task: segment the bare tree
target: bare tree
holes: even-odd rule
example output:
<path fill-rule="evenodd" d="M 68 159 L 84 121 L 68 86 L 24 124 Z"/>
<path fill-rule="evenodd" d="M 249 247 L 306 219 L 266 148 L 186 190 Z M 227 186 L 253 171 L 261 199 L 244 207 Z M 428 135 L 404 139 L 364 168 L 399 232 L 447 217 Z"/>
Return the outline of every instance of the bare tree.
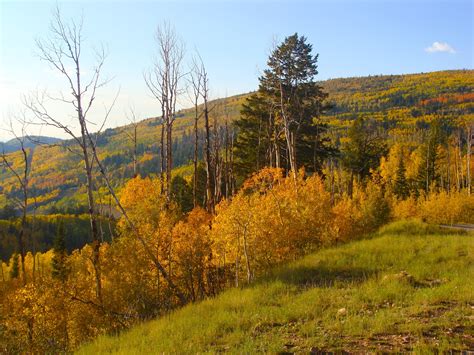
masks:
<path fill-rule="evenodd" d="M 13 135 L 19 145 L 22 161 L 22 165 L 17 167 L 9 160 L 10 156 L 7 155 L 3 148 L 0 156 L 1 160 L 1 165 L 7 168 L 12 174 L 18 182 L 22 193 L 22 198 L 16 198 L 14 199 L 21 212 L 21 225 L 17 240 L 21 261 L 22 281 L 25 286 L 27 279 L 25 268 L 25 256 L 26 254 L 25 241 L 28 229 L 27 213 L 28 209 L 29 187 L 29 176 L 31 171 L 32 149 L 27 149 L 26 145 L 27 139 L 26 128 L 27 124 L 23 113 L 23 119 L 16 119 L 21 125 L 21 133 L 19 136 L 13 127 L 13 122 L 10 118 L 8 132 Z"/>
<path fill-rule="evenodd" d="M 180 83 L 183 74 L 181 70 L 184 53 L 184 45 L 177 35 L 173 27 L 167 23 L 162 24 L 164 25 L 158 26 L 155 37 L 158 48 L 158 55 L 153 64 L 152 69 L 144 73 L 144 78 L 146 85 L 153 96 L 161 104 L 163 125 L 162 128 L 162 144 L 161 142 L 162 153 L 162 165 L 164 160 L 166 161 L 165 168 L 166 168 L 165 191 L 164 191 L 169 202 L 171 196 L 170 190 L 172 163 L 172 134 L 173 126 L 176 116 L 176 105 L 178 96 L 181 94 Z M 166 136 L 166 145 L 163 141 L 165 134 Z M 166 149 L 166 154 L 163 154 L 164 149 Z"/>
<path fill-rule="evenodd" d="M 472 190 L 471 185 L 471 153 L 471 149 L 472 143 L 474 140 L 474 135 L 473 131 L 474 123 L 471 119 L 471 121 L 466 122 L 467 145 L 466 158 L 466 173 L 467 185 L 468 193 L 470 196 Z"/>
<path fill-rule="evenodd" d="M 192 63 L 192 67 L 190 71 L 189 80 L 190 87 L 192 91 L 191 94 L 194 107 L 194 140 L 193 163 L 193 206 L 196 207 L 197 205 L 197 195 L 196 197 L 198 182 L 198 150 L 199 142 L 198 121 L 200 117 L 198 106 L 201 96 L 201 92 L 203 84 L 203 75 L 202 70 L 203 66 L 199 65 L 196 59 L 194 58 Z"/>
<path fill-rule="evenodd" d="M 214 111 L 213 118 L 212 143 L 212 158 L 211 163 L 212 171 L 211 175 L 213 179 L 213 184 L 214 188 L 213 192 L 214 194 L 213 198 L 214 204 L 218 203 L 222 196 L 222 181 L 223 165 L 221 153 L 222 141 L 222 132 L 218 122 L 218 115 L 222 113 L 223 109 L 223 103 L 220 99 L 216 105 L 219 109 Z"/>
<path fill-rule="evenodd" d="M 57 97 L 50 96 L 43 92 L 34 94 L 24 100 L 26 105 L 34 114 L 39 124 L 57 128 L 68 134 L 79 147 L 80 153 L 84 166 L 84 171 L 86 182 L 88 209 L 92 239 L 93 256 L 92 261 L 95 272 L 96 295 L 100 303 L 102 302 L 102 293 L 100 263 L 100 236 L 98 224 L 98 212 L 94 198 L 93 165 L 94 158 L 91 152 L 97 144 L 97 138 L 105 124 L 113 105 L 106 110 L 105 116 L 96 136 L 96 140 L 90 139 L 89 126 L 90 122 L 88 115 L 95 101 L 97 90 L 105 85 L 110 80 L 103 80 L 101 74 L 106 55 L 104 48 L 96 51 L 96 63 L 89 79 L 84 82 L 82 72 L 82 47 L 83 41 L 82 32 L 83 20 L 82 16 L 77 22 L 73 20 L 69 23 L 65 23 L 58 8 L 56 7 L 50 27 L 50 36 L 45 40 L 37 39 L 37 46 L 40 58 L 48 63 L 51 67 L 59 72 L 66 81 L 71 96 L 66 97 L 62 94 Z M 45 106 L 46 99 L 68 104 L 74 108 L 76 122 L 79 126 L 80 133 L 76 134 L 73 129 L 61 118 L 54 116 Z"/>
<path fill-rule="evenodd" d="M 137 132 L 138 126 L 137 117 L 135 111 L 133 107 L 130 107 L 129 111 L 130 112 L 126 114 L 129 122 L 130 122 L 130 127 L 132 132 L 131 133 L 128 129 L 124 129 L 124 131 L 128 138 L 131 142 L 133 146 L 133 177 L 136 177 L 138 173 L 137 152 Z"/>
<path fill-rule="evenodd" d="M 204 155 L 206 174 L 206 207 L 209 212 L 214 212 L 215 203 L 214 198 L 214 180 L 212 174 L 211 150 L 210 131 L 209 114 L 210 112 L 208 103 L 209 99 L 209 81 L 207 72 L 204 65 L 202 60 L 200 66 L 200 71 L 202 75 L 202 86 L 201 95 L 204 102 L 204 110 L 203 112 L 204 116 L 205 136 Z"/>
<path fill-rule="evenodd" d="M 127 223 L 129 227 L 142 245 L 146 253 L 168 284 L 170 288 L 178 298 L 181 304 L 184 305 L 187 301 L 186 297 L 174 283 L 171 277 L 171 273 L 167 272 L 153 252 L 151 247 L 139 233 L 138 230 L 133 222 L 129 217 L 126 211 L 117 196 L 108 176 L 105 168 L 98 156 L 96 145 L 92 136 L 86 128 L 86 136 L 91 145 L 91 155 L 97 166 L 100 174 L 103 179 L 110 194 L 114 200 L 119 210 Z"/>
<path fill-rule="evenodd" d="M 67 133 L 80 148 L 84 164 L 91 228 L 93 240 L 93 253 L 92 262 L 95 270 L 96 294 L 100 305 L 102 305 L 100 262 L 99 254 L 100 248 L 100 237 L 98 225 L 98 212 L 93 196 L 94 189 L 93 182 L 93 167 L 96 166 L 109 192 L 134 234 L 144 247 L 145 251 L 178 297 L 181 303 L 185 303 L 186 299 L 151 250 L 144 239 L 140 236 L 137 229 L 125 211 L 118 198 L 107 175 L 106 170 L 98 156 L 97 147 L 97 139 L 108 118 L 117 98 L 118 93 L 111 105 L 106 109 L 102 123 L 97 133 L 91 133 L 88 124 L 87 114 L 90 110 L 96 97 L 96 90 L 105 85 L 108 81 L 100 81 L 102 68 L 106 56 L 103 50 L 97 53 L 97 64 L 93 72 L 92 77 L 84 87 L 81 82 L 80 59 L 82 39 L 81 35 L 82 25 L 82 19 L 79 26 L 74 22 L 70 25 L 64 24 L 57 9 L 52 26 L 52 38 L 46 42 L 37 41 L 42 58 L 55 68 L 66 78 L 72 93 L 72 99 L 68 100 L 62 96 L 58 98 L 51 98 L 73 105 L 80 128 L 80 135 L 76 135 L 68 125 L 48 112 L 44 104 L 44 95 L 34 95 L 24 102 L 35 115 L 40 124 L 56 127 Z M 72 62 L 73 72 L 68 71 L 68 66 Z"/>
<path fill-rule="evenodd" d="M 225 184 L 225 197 L 228 198 L 234 194 L 234 184 L 235 178 L 234 178 L 233 155 L 234 133 L 234 127 L 230 121 L 230 115 L 229 110 L 227 105 L 224 106 L 225 130 L 224 135 L 225 155 L 224 159 L 225 170 L 224 174 Z"/>

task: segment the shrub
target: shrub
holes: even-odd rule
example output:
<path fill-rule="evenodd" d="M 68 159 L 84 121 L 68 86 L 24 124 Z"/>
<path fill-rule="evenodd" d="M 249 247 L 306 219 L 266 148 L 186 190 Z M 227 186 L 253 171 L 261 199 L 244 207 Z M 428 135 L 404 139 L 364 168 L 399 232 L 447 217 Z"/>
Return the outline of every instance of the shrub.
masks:
<path fill-rule="evenodd" d="M 419 202 L 419 216 L 425 221 L 429 223 L 440 224 L 469 223 L 474 223 L 474 195 L 469 195 L 464 192 L 458 192 L 449 194 L 443 191 L 435 194 L 430 194 L 426 200 Z"/>

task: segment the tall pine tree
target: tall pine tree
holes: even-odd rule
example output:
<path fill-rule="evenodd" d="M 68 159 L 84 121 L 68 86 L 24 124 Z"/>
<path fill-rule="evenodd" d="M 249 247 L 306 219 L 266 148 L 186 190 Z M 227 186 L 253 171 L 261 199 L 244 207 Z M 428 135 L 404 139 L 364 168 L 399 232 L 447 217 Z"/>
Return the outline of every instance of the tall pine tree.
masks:
<path fill-rule="evenodd" d="M 408 183 L 406 177 L 406 170 L 404 162 L 403 154 L 400 154 L 398 164 L 395 181 L 394 186 L 394 194 L 400 199 L 406 199 L 409 195 L 409 188 Z"/>
<path fill-rule="evenodd" d="M 348 190 L 352 191 L 352 182 L 354 175 L 361 181 L 368 177 L 371 169 L 378 167 L 381 157 L 387 153 L 387 147 L 376 126 L 368 120 L 358 116 L 349 130 L 348 135 L 349 140 L 345 145 L 343 151 L 343 159 L 344 165 L 348 168 L 351 173 L 350 189 Z"/>
<path fill-rule="evenodd" d="M 66 280 L 69 270 L 67 263 L 67 252 L 65 244 L 65 231 L 64 222 L 61 218 L 58 222 L 57 233 L 54 241 L 53 252 L 53 257 L 51 262 L 52 270 L 52 276 L 57 279 L 63 282 Z"/>
<path fill-rule="evenodd" d="M 323 160 L 333 151 L 326 136 L 327 127 L 316 119 L 328 108 L 323 102 L 328 96 L 316 82 L 318 54 L 312 55 L 312 45 L 308 43 L 306 37 L 295 34 L 287 38 L 272 51 L 267 63 L 268 67 L 259 79 L 260 83 L 258 92 L 248 98 L 241 112 L 241 118 L 236 123 L 238 134 L 235 152 L 236 163 L 242 173 L 247 175 L 266 166 L 279 167 L 289 170 L 305 167 L 307 171 L 321 171 Z"/>

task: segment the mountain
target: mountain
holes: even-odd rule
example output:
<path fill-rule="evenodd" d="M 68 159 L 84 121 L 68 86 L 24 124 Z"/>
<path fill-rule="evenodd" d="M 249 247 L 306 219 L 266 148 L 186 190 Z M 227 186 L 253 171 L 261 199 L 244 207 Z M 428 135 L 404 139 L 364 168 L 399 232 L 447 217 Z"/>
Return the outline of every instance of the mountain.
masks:
<path fill-rule="evenodd" d="M 31 136 L 20 137 L 20 139 L 24 139 L 25 144 L 25 148 L 29 149 L 31 148 L 35 148 L 39 145 L 48 145 L 58 143 L 63 140 L 58 138 L 53 137 L 43 136 L 35 136 L 31 135 Z M 22 149 L 18 139 L 15 138 L 0 144 L 0 149 L 6 153 L 13 152 Z"/>
<path fill-rule="evenodd" d="M 452 70 L 437 72 L 401 75 L 387 75 L 333 79 L 319 82 L 329 95 L 327 100 L 333 107 L 321 117 L 330 127 L 333 140 L 336 144 L 343 140 L 348 127 L 359 116 L 373 118 L 392 138 L 409 139 L 419 128 L 425 126 L 439 114 L 456 119 L 474 120 L 474 70 Z M 66 212 L 83 211 L 86 201 L 80 157 L 59 146 L 47 147 L 40 146 L 33 150 L 32 160 L 31 185 L 34 186 L 38 213 L 49 213 L 53 205 L 55 211 Z M 112 180 L 116 187 L 120 188 L 126 180 L 132 176 L 132 145 L 126 134 L 125 130 L 131 130 L 132 126 L 123 126 L 103 131 L 98 140 L 98 150 Z M 160 126 L 158 118 L 152 117 L 138 123 L 138 156 L 141 175 L 157 174 L 159 167 L 159 149 Z M 183 168 L 191 161 L 193 149 L 193 108 L 179 111 L 174 126 L 174 143 L 173 147 L 175 167 L 183 167 L 179 173 L 186 173 L 189 169 Z M 223 124 L 225 120 L 232 121 L 239 117 L 240 110 L 249 93 L 216 100 L 209 103 L 211 110 L 211 123 Z M 0 206 L 6 203 L 6 196 L 15 196 L 19 194 L 16 179 L 4 168 L 0 168 Z M 11 152 L 11 159 L 17 167 L 22 162 L 17 152 Z M 71 145 L 72 141 L 63 141 L 62 144 Z M 202 118 L 199 129 L 203 128 Z"/>

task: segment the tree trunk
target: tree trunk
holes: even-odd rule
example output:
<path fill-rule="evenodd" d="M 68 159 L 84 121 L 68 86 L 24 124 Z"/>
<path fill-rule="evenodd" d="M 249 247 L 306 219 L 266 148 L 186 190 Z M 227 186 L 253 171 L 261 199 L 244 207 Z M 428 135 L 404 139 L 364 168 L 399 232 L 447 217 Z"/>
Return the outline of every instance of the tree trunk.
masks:
<path fill-rule="evenodd" d="M 471 192 L 471 166 L 470 168 L 471 160 L 471 153 L 472 133 L 472 125 L 468 124 L 467 129 L 467 144 L 466 163 L 466 167 L 467 171 L 466 173 L 467 185 L 468 193 L 470 196 Z"/>
<path fill-rule="evenodd" d="M 137 168 L 137 124 L 134 124 L 134 132 L 133 141 L 134 145 L 133 164 L 133 176 L 134 178 L 137 177 L 138 172 Z"/>
<path fill-rule="evenodd" d="M 171 182 L 172 160 L 172 124 L 171 117 L 168 118 L 167 129 L 167 153 L 166 158 L 167 162 L 166 167 L 167 167 L 166 172 L 166 195 L 168 203 L 171 201 Z"/>
<path fill-rule="evenodd" d="M 206 196 L 207 208 L 208 212 L 213 213 L 214 211 L 214 198 L 212 182 L 211 159 L 210 135 L 209 116 L 207 97 L 205 97 L 204 104 L 205 133 L 205 155 L 206 177 Z"/>
<path fill-rule="evenodd" d="M 447 193 L 450 194 L 451 186 L 451 173 L 450 171 L 451 167 L 450 150 L 450 145 L 448 140 L 447 147 Z"/>
<path fill-rule="evenodd" d="M 244 230 L 244 253 L 246 261 L 247 278 L 247 282 L 250 283 L 252 280 L 252 274 L 251 270 L 249 257 L 248 253 L 247 238 L 247 225 Z"/>
<path fill-rule="evenodd" d="M 165 176 L 166 167 L 165 152 L 165 126 L 164 115 L 162 119 L 161 129 L 160 146 L 161 144 L 160 151 L 160 180 L 161 184 L 160 188 L 161 190 L 161 194 L 165 194 L 165 180 L 164 182 Z"/>
<path fill-rule="evenodd" d="M 76 60 L 76 68 L 77 94 L 76 98 L 77 102 L 77 106 L 78 120 L 81 127 L 82 151 L 84 164 L 84 168 L 86 175 L 86 183 L 88 207 L 92 237 L 92 243 L 93 255 L 92 260 L 95 273 L 96 296 L 100 304 L 102 304 L 102 287 L 101 280 L 100 257 L 100 248 L 99 231 L 97 223 L 97 219 L 95 203 L 93 195 L 92 161 L 89 152 L 89 144 L 87 134 L 86 123 L 83 114 L 82 106 L 81 87 L 79 62 Z"/>
<path fill-rule="evenodd" d="M 198 108 L 197 101 L 195 101 L 195 107 L 194 130 L 194 142 L 193 161 L 193 165 L 194 169 L 193 174 L 193 207 L 197 207 L 197 197 L 198 173 L 198 138 L 199 140 L 198 133 Z"/>

